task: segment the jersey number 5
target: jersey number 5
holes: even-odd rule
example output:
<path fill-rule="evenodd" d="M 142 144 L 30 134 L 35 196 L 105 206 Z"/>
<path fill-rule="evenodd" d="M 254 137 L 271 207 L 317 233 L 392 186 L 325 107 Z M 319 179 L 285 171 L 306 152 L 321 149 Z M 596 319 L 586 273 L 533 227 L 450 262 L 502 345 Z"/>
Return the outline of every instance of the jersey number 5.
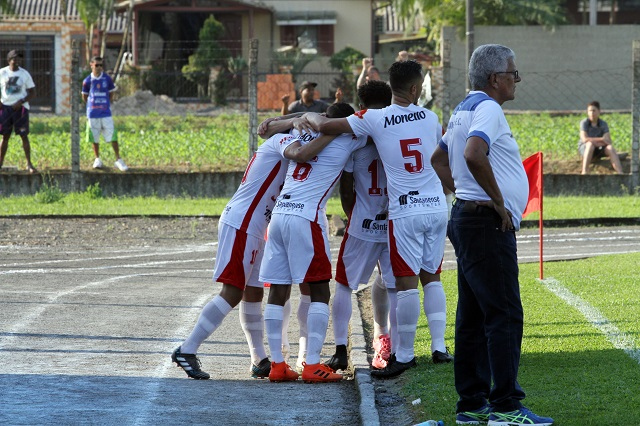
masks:
<path fill-rule="evenodd" d="M 424 167 L 423 164 L 423 157 L 421 152 L 415 149 L 410 148 L 414 145 L 422 145 L 420 138 L 413 138 L 411 139 L 406 139 L 400 140 L 401 151 L 404 158 L 413 158 L 415 162 L 410 162 L 404 163 L 405 169 L 410 173 L 421 173 Z"/>

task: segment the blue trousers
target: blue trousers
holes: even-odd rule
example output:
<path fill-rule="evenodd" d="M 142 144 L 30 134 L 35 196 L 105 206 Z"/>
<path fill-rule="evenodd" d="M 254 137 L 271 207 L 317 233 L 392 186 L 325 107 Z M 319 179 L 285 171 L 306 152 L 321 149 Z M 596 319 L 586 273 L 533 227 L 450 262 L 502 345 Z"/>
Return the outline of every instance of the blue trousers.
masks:
<path fill-rule="evenodd" d="M 515 231 L 500 231 L 500 217 L 494 209 L 463 200 L 456 200 L 448 227 L 448 236 L 454 247 L 457 259 L 459 297 L 456 316 L 454 369 L 456 390 L 459 395 L 456 412 L 475 410 L 490 402 L 496 412 L 512 411 L 520 408 L 525 395 L 517 380 L 523 331 L 523 312 L 520 295 L 518 276 L 517 249 Z"/>

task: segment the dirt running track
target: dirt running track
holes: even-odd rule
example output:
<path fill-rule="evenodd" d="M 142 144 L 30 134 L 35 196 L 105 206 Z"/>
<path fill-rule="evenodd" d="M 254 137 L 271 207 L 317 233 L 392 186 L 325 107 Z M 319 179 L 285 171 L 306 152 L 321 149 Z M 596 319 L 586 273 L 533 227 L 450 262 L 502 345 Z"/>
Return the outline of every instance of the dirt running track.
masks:
<path fill-rule="evenodd" d="M 193 381 L 170 362 L 169 354 L 190 331 L 202 306 L 221 288 L 210 280 L 216 249 L 216 219 L 14 219 L 0 218 L 0 356 L 0 424 L 131 424 L 142 425 L 180 423 L 194 424 L 265 425 L 296 424 L 350 425 L 359 423 L 357 390 L 353 380 L 324 385 L 278 384 L 248 378 L 249 359 L 236 308 L 199 353 L 204 369 L 212 374 L 213 381 Z M 602 252 L 640 251 L 640 227 L 624 228 L 557 229 L 547 231 L 547 258 L 584 257 Z M 535 261 L 537 252 L 537 230 L 525 230 L 519 237 L 519 255 L 524 260 Z M 297 351 L 296 302 L 289 332 L 293 354 Z M 328 333 L 323 357 L 328 359 L 333 347 L 332 330 Z M 444 267 L 453 267 L 454 258 L 448 245 Z M 334 262 L 340 239 L 331 239 Z M 381 424 L 391 424 L 392 420 L 381 417 Z"/>

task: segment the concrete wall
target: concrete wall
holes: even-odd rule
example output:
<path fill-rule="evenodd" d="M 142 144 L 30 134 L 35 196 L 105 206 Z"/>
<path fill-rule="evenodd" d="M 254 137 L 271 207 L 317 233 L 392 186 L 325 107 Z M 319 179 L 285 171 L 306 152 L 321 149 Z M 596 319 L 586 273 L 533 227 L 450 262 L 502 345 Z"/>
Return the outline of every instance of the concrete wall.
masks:
<path fill-rule="evenodd" d="M 231 197 L 239 186 L 243 173 L 238 171 L 230 173 L 126 173 L 111 174 L 103 173 L 81 173 L 80 186 L 81 190 L 97 182 L 106 196 L 147 196 L 156 195 L 161 197 L 172 196 L 207 197 Z M 629 175 L 544 175 L 545 195 L 605 195 L 610 196 L 628 194 L 631 180 Z M 0 196 L 19 195 L 34 195 L 40 188 L 43 181 L 43 175 L 14 174 L 0 173 Z M 57 183 L 61 190 L 67 192 L 71 191 L 71 176 L 69 172 L 50 173 L 51 178 Z"/>
<path fill-rule="evenodd" d="M 505 109 L 522 110 L 585 110 L 587 102 L 599 100 L 604 110 L 631 110 L 632 70 L 632 41 L 640 38 L 640 25 L 608 25 L 604 26 L 561 26 L 551 31 L 538 26 L 475 26 L 475 46 L 490 43 L 503 44 L 513 49 L 516 54 L 516 65 L 523 80 L 517 85 L 516 99 L 505 104 Z M 449 88 L 452 106 L 456 105 L 465 97 L 466 69 L 466 42 L 460 38 L 458 30 L 453 27 L 445 27 L 442 33 L 443 40 L 450 40 L 451 52 L 452 84 Z"/>

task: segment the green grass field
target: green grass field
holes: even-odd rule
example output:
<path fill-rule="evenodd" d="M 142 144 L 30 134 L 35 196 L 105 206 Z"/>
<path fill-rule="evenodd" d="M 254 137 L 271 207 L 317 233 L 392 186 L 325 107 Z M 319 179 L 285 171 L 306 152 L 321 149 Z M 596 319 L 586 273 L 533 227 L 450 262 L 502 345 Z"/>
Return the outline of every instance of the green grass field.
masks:
<path fill-rule="evenodd" d="M 637 425 L 640 414 L 640 350 L 637 345 L 640 334 L 640 306 L 638 295 L 640 291 L 640 253 L 605 256 L 575 261 L 549 262 L 545 264 L 546 285 L 538 281 L 538 264 L 521 265 L 520 280 L 525 316 L 524 338 L 519 381 L 526 393 L 525 405 L 539 414 L 553 417 L 557 425 L 568 426 L 603 425 Z M 408 402 L 420 398 L 422 403 L 413 407 L 416 423 L 425 419 L 443 419 L 446 424 L 455 424 L 455 406 L 457 395 L 454 389 L 453 365 L 433 365 L 430 360 L 430 339 L 426 320 L 422 314 L 415 343 L 419 366 L 403 376 L 403 391 Z M 447 344 L 453 349 L 456 298 L 456 271 L 447 271 L 441 274 L 447 296 Z M 549 289 L 563 290 L 564 299 Z"/>
<path fill-rule="evenodd" d="M 216 117 L 185 116 L 181 117 L 150 114 L 138 117 L 114 117 L 118 133 L 121 153 L 127 164 L 135 168 L 167 168 L 196 171 L 244 170 L 248 156 L 248 114 L 221 115 Z M 546 160 L 576 160 L 580 120 L 585 116 L 579 115 L 553 116 L 549 114 L 520 114 L 507 117 L 514 135 L 520 146 L 521 156 L 525 158 L 538 151 L 544 152 Z M 70 117 L 44 117 L 34 114 L 31 119 L 30 138 L 34 164 L 41 170 L 70 169 Z M 630 152 L 632 130 L 630 114 L 605 114 L 601 117 L 608 122 L 615 148 L 620 152 Z M 4 164 L 24 168 L 24 156 L 19 138 L 13 136 Z M 85 117 L 80 119 L 81 139 L 80 147 L 81 167 L 89 169 L 93 160 L 92 145 L 84 141 Z M 100 154 L 107 163 L 112 163 L 113 153 L 110 146 L 102 145 Z M 268 114 L 261 114 L 259 120 L 267 118 Z"/>
<path fill-rule="evenodd" d="M 60 200 L 53 202 L 43 202 L 41 195 L 52 189 L 45 189 L 35 196 L 18 196 L 0 197 L 0 215 L 115 215 L 176 215 L 195 216 L 199 215 L 214 216 L 220 215 L 229 198 L 209 199 L 205 198 L 115 197 L 103 197 L 96 193 L 94 188 L 90 188 L 84 193 L 59 194 Z M 555 219 L 600 218 L 606 217 L 627 218 L 637 218 L 640 210 L 640 196 L 622 196 L 618 197 L 544 197 L 544 219 Z M 327 205 L 327 214 L 345 216 L 338 197 L 331 197 Z M 535 212 L 527 216 L 526 220 L 537 220 L 540 214 Z"/>

